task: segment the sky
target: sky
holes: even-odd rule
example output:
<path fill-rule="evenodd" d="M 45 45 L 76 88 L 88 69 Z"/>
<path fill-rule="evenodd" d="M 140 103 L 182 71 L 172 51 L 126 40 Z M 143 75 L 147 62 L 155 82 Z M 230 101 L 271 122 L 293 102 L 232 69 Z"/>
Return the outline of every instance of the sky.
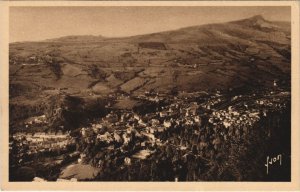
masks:
<path fill-rule="evenodd" d="M 202 6 L 196 7 L 108 7 L 67 7 L 10 7 L 9 14 L 9 42 L 30 41 L 36 41 L 54 38 L 71 35 L 101 35 L 107 37 L 121 37 L 137 35 L 177 29 L 184 27 L 199 25 L 210 23 L 221 23 L 250 17 L 256 15 L 262 15 L 265 19 L 273 21 L 290 21 L 291 17 L 291 12 L 290 7 L 267 7 L 263 6 L 257 7 L 223 7 L 204 7 Z"/>

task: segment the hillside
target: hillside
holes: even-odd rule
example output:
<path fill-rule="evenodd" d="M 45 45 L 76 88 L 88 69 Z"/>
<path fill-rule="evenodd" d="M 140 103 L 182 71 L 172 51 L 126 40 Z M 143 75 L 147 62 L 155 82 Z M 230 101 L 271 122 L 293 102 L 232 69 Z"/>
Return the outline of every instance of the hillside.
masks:
<path fill-rule="evenodd" d="M 60 94 L 83 98 L 87 100 L 105 98 L 110 94 L 117 92 L 135 95 L 154 90 L 161 93 L 169 93 L 174 91 L 185 91 L 190 92 L 194 91 L 231 90 L 242 88 L 254 89 L 273 86 L 274 80 L 280 85 L 290 85 L 291 63 L 291 46 L 290 23 L 267 21 L 261 16 L 255 16 L 250 18 L 231 22 L 188 27 L 176 30 L 121 38 L 108 38 L 101 36 L 69 36 L 37 42 L 10 43 L 9 53 L 10 87 L 10 107 L 14 108 L 40 105 L 45 98 Z M 20 115 L 12 115 L 11 119 L 20 119 Z M 37 109 L 32 113 L 38 113 Z"/>

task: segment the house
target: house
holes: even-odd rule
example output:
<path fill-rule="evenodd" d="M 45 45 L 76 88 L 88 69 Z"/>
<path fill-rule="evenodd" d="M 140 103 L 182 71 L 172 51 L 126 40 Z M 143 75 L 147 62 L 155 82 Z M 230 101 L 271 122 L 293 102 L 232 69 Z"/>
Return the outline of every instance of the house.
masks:
<path fill-rule="evenodd" d="M 109 132 L 106 132 L 102 135 L 98 134 L 97 136 L 97 140 L 98 139 L 102 141 L 106 141 L 104 142 L 110 143 L 112 140 L 113 142 L 113 140 Z"/>
<path fill-rule="evenodd" d="M 231 126 L 231 123 L 228 121 L 224 121 L 223 124 L 225 127 L 225 128 L 229 128 L 227 127 Z"/>
<path fill-rule="evenodd" d="M 131 159 L 129 157 L 125 157 L 124 160 L 124 164 L 127 165 L 131 165 Z"/>
<path fill-rule="evenodd" d="M 157 119 L 151 119 L 150 121 L 152 126 L 155 126 L 160 124 L 160 121 Z"/>
<path fill-rule="evenodd" d="M 33 180 L 33 182 L 45 182 L 47 181 L 39 177 L 34 177 Z"/>
<path fill-rule="evenodd" d="M 201 118 L 198 116 L 196 116 L 195 115 L 194 120 L 196 123 L 200 123 L 201 125 Z"/>
<path fill-rule="evenodd" d="M 160 117 L 166 117 L 167 116 L 167 112 L 165 111 L 161 111 L 159 114 Z"/>
<path fill-rule="evenodd" d="M 163 122 L 164 127 L 168 128 L 171 127 L 171 122 L 170 121 L 166 121 L 165 119 L 164 124 Z"/>
<path fill-rule="evenodd" d="M 144 127 L 146 127 L 147 126 L 145 122 L 144 123 L 142 119 L 141 119 L 138 121 L 139 125 L 140 125 Z"/>
<path fill-rule="evenodd" d="M 135 119 L 139 121 L 140 119 L 139 115 L 135 114 L 134 113 L 134 117 L 133 115 L 134 119 Z"/>
<path fill-rule="evenodd" d="M 114 133 L 114 140 L 117 142 L 121 143 L 122 142 L 122 138 L 120 137 L 116 131 Z"/>
<path fill-rule="evenodd" d="M 153 141 L 155 141 L 155 136 L 153 134 L 144 132 L 143 130 L 141 133 L 141 134 L 147 137 Z"/>
<path fill-rule="evenodd" d="M 125 133 L 122 135 L 123 141 L 124 139 L 124 144 L 128 144 L 129 143 L 131 139 L 129 134 Z"/>

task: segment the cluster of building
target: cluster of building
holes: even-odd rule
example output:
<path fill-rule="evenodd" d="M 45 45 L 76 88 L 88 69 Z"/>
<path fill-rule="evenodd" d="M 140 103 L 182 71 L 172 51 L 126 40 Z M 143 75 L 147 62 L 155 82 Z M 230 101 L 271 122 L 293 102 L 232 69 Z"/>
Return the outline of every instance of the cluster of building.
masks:
<path fill-rule="evenodd" d="M 166 158 L 170 158 L 168 161 L 173 169 L 178 169 L 177 165 L 172 161 L 179 160 L 185 162 L 186 157 L 191 155 L 195 158 L 200 158 L 199 163 L 195 161 L 190 161 L 199 166 L 205 160 L 209 160 L 213 161 L 220 153 L 224 155 L 224 151 L 225 143 L 232 142 L 245 141 L 256 123 L 272 109 L 279 110 L 286 105 L 279 98 L 276 104 L 276 98 L 247 99 L 243 101 L 242 96 L 230 99 L 229 103 L 226 108 L 219 109 L 213 106 L 221 106 L 224 101 L 224 97 L 217 93 L 201 103 L 195 102 L 191 102 L 185 98 L 176 98 L 168 105 L 159 107 L 158 110 L 142 115 L 137 113 L 132 110 L 121 110 L 113 111 L 99 121 L 94 123 L 87 127 L 81 129 L 81 137 L 84 141 L 81 149 L 83 158 L 79 162 L 89 162 L 105 171 L 114 167 L 119 167 L 133 165 L 146 166 L 145 161 L 150 166 L 152 161 L 162 160 Z M 184 180 L 197 180 L 200 173 L 191 168 L 191 174 L 187 170 L 187 175 L 182 178 Z M 260 106 L 261 100 L 268 104 L 269 108 Z M 186 162 L 185 166 L 190 167 L 189 162 Z M 234 102 L 231 107 L 230 102 Z M 102 179 L 106 179 L 104 175 Z M 95 152 L 91 151 L 97 149 Z"/>
<path fill-rule="evenodd" d="M 185 180 L 193 181 L 206 179 L 204 174 L 217 160 L 226 158 L 226 153 L 232 142 L 241 143 L 246 141 L 257 123 L 271 112 L 284 109 L 287 105 L 280 96 L 264 96 L 250 95 L 227 98 L 218 92 L 211 95 L 200 93 L 190 94 L 182 94 L 175 96 L 170 96 L 148 93 L 138 99 L 150 101 L 158 103 L 164 100 L 164 104 L 154 108 L 152 112 L 140 113 L 132 109 L 112 109 L 106 116 L 91 123 L 87 126 L 80 128 L 77 137 L 72 137 L 67 133 L 38 133 L 32 134 L 18 133 L 13 136 L 10 147 L 14 145 L 25 150 L 19 150 L 19 160 L 24 154 L 28 155 L 48 151 L 63 150 L 70 145 L 76 144 L 77 155 L 79 164 L 89 164 L 100 170 L 95 179 L 102 180 Z M 31 119 L 32 124 L 45 123 L 46 118 L 42 116 Z"/>
<path fill-rule="evenodd" d="M 275 98 L 277 97 L 270 99 L 260 99 L 256 101 L 256 104 L 260 106 L 260 107 L 267 108 L 273 108 L 275 107 L 277 109 L 282 109 L 286 108 L 286 103 L 282 103 L 280 99 L 281 98 Z"/>
<path fill-rule="evenodd" d="M 17 154 L 20 163 L 30 156 L 37 154 L 41 154 L 49 152 L 49 153 L 53 152 L 57 152 L 67 150 L 67 147 L 74 144 L 75 142 L 74 138 L 69 135 L 69 133 L 65 134 L 61 132 L 53 133 L 38 132 L 33 134 L 29 133 L 25 133 L 19 132 L 20 133 L 15 133 L 10 141 L 9 145 L 10 149 L 16 148 L 20 150 Z"/>
<path fill-rule="evenodd" d="M 41 115 L 39 116 L 31 117 L 27 119 L 24 123 L 26 128 L 33 126 L 38 126 L 47 125 L 48 123 L 46 116 L 47 115 Z"/>
<path fill-rule="evenodd" d="M 237 108 L 230 106 L 229 105 L 228 109 L 224 109 L 216 111 L 213 112 L 208 121 L 215 133 L 216 134 L 223 137 L 224 140 L 227 140 L 228 138 L 237 140 L 241 137 L 247 136 L 255 123 L 260 119 L 260 112 L 255 109 L 246 109 L 246 107 L 241 108 Z"/>

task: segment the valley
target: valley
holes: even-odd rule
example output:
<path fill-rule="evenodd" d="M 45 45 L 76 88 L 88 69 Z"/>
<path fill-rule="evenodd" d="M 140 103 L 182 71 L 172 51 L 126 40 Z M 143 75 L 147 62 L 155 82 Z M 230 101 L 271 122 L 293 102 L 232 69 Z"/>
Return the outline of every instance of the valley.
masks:
<path fill-rule="evenodd" d="M 11 155 L 11 180 L 74 181 L 284 181 L 290 180 L 291 88 L 291 27 L 289 23 L 269 21 L 258 15 L 250 18 L 231 22 L 188 27 L 176 30 L 128 37 L 108 38 L 101 36 L 70 36 L 36 42 L 19 42 L 11 43 L 9 49 L 9 104 Z M 284 173 L 277 177 L 266 173 L 264 165 L 266 155 L 275 155 L 278 153 L 283 154 L 285 165 L 269 171 L 275 173 Z M 46 147 L 48 140 L 54 146 Z M 82 173 L 83 168 L 91 171 Z M 259 145 L 261 149 L 255 150 Z"/>

